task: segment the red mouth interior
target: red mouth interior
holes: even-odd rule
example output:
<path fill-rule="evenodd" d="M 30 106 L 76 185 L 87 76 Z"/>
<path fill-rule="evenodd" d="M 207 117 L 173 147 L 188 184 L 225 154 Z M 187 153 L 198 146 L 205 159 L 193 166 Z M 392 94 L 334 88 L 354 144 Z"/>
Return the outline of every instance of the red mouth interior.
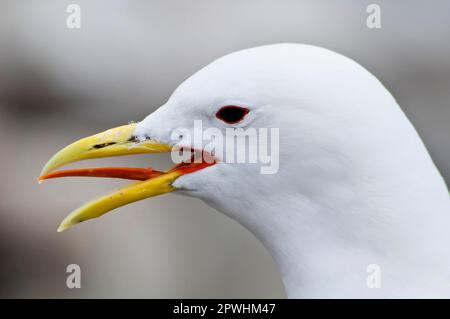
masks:
<path fill-rule="evenodd" d="M 92 168 L 72 169 L 56 171 L 40 177 L 39 180 L 41 181 L 49 179 L 64 177 L 90 177 L 113 178 L 144 181 L 174 171 L 180 171 L 183 175 L 197 171 L 215 164 L 215 161 L 211 161 L 210 157 L 208 161 L 203 160 L 207 157 L 204 155 L 201 161 L 194 161 L 194 156 L 191 163 L 180 163 L 176 165 L 168 171 L 160 171 L 149 168 L 131 168 L 121 167 L 99 168 Z"/>

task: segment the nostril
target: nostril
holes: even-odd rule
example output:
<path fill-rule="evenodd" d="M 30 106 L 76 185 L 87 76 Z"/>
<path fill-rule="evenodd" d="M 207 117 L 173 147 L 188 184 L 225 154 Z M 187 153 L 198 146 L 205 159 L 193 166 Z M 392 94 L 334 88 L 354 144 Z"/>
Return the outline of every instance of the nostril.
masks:
<path fill-rule="evenodd" d="M 92 147 L 95 149 L 99 149 L 112 145 L 116 144 L 116 142 L 109 142 L 107 143 L 97 144 Z"/>

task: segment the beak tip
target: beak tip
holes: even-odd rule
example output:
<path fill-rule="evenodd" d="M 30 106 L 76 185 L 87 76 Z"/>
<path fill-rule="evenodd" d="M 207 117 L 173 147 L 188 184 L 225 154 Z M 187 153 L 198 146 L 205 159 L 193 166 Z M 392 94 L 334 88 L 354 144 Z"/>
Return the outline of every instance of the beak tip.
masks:
<path fill-rule="evenodd" d="M 58 226 L 57 232 L 60 233 L 64 231 L 73 226 L 74 225 L 67 224 L 63 222 L 62 222 L 59 227 Z"/>
<path fill-rule="evenodd" d="M 40 173 L 40 177 L 47 175 L 50 171 L 49 167 L 46 165 L 41 171 Z"/>
<path fill-rule="evenodd" d="M 44 178 L 48 173 L 44 170 L 42 170 L 39 175 L 38 180 L 38 181 L 42 181 L 46 178 Z"/>
<path fill-rule="evenodd" d="M 53 155 L 53 156 L 43 167 L 40 173 L 40 175 L 41 177 L 47 175 L 56 169 L 65 164 L 66 164 L 63 160 L 62 164 L 61 161 L 57 158 L 61 156 L 62 151 L 59 151 L 57 154 Z"/>

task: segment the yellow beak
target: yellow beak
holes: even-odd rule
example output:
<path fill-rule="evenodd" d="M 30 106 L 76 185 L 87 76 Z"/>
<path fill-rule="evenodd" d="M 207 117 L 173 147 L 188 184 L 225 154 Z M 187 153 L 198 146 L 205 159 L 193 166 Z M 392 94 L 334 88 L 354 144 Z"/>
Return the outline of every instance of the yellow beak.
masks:
<path fill-rule="evenodd" d="M 170 184 L 180 176 L 212 165 L 204 163 L 179 164 L 167 172 L 155 171 L 149 168 L 103 168 L 68 170 L 53 172 L 58 168 L 67 164 L 83 160 L 104 157 L 118 156 L 135 154 L 168 152 L 172 151 L 172 146 L 147 139 L 140 142 L 134 135 L 136 124 L 123 125 L 92 136 L 84 138 L 64 148 L 52 157 L 44 167 L 41 173 L 40 181 L 51 178 L 69 176 L 113 177 L 138 180 L 140 181 L 113 192 L 98 199 L 92 201 L 75 210 L 64 219 L 58 229 L 58 233 L 82 221 L 98 217 L 114 209 L 136 201 L 176 190 Z"/>
<path fill-rule="evenodd" d="M 177 178 L 182 175 L 182 171 L 175 171 L 142 182 L 137 182 L 87 203 L 69 214 L 61 223 L 57 230 L 59 233 L 83 221 L 99 217 L 108 212 L 114 209 L 137 201 L 155 196 L 176 190 L 170 184 Z"/>
<path fill-rule="evenodd" d="M 75 142 L 64 148 L 57 153 L 50 159 L 41 172 L 41 176 L 44 176 L 58 168 L 65 165 L 83 160 L 96 158 L 118 156 L 135 154 L 169 152 L 172 148 L 166 144 L 161 144 L 152 140 L 147 140 L 140 142 L 135 140 L 134 133 L 137 124 L 132 124 L 126 125 L 111 129 L 101 133 L 84 138 Z"/>

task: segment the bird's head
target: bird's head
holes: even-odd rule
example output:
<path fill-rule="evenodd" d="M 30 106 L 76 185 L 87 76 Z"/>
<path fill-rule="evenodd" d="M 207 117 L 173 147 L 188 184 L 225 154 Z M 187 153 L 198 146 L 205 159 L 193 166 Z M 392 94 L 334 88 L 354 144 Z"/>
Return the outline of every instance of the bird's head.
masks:
<path fill-rule="evenodd" d="M 142 121 L 109 130 L 80 140 L 59 151 L 44 167 L 40 179 L 68 176 L 118 177 L 139 181 L 84 205 L 66 217 L 58 230 L 63 230 L 77 223 L 100 216 L 123 205 L 168 192 L 177 191 L 213 202 L 222 207 L 253 206 L 255 200 L 273 198 L 272 205 L 277 205 L 281 199 L 277 196 L 281 193 L 288 196 L 300 193 L 306 196 L 316 196 L 326 188 L 325 175 L 330 184 L 341 179 L 347 170 L 342 160 L 355 143 L 362 143 L 361 136 L 354 136 L 347 128 L 354 116 L 359 118 L 361 127 L 365 125 L 367 104 L 374 105 L 382 99 L 391 99 L 376 79 L 353 61 L 327 50 L 305 45 L 283 44 L 256 48 L 233 53 L 215 61 L 192 76 L 179 86 L 165 104 Z M 103 168 L 56 171 L 63 165 L 86 159 L 144 153 L 173 152 L 177 155 L 181 146 L 197 154 L 203 153 L 203 157 L 190 163 L 191 155 L 186 158 L 166 172 L 136 168 Z M 376 87 L 375 92 L 354 90 L 355 88 Z M 376 119 L 378 115 L 376 111 L 371 114 Z M 362 100 L 369 102 L 359 105 Z"/>

